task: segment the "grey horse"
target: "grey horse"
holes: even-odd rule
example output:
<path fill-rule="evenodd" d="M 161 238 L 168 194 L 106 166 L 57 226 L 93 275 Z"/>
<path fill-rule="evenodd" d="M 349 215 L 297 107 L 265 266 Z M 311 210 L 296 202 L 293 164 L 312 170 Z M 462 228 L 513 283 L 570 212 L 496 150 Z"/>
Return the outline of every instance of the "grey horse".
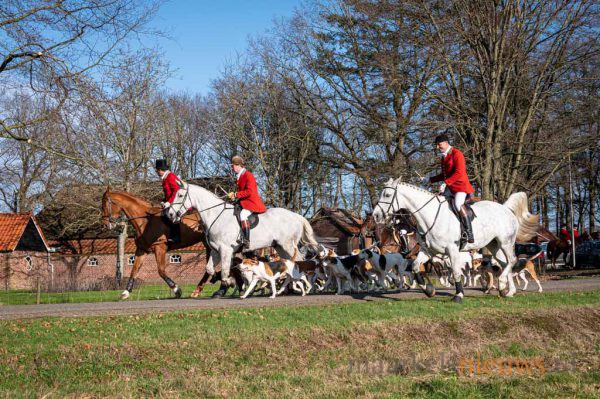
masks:
<path fill-rule="evenodd" d="M 234 282 L 230 275 L 231 258 L 239 247 L 238 240 L 241 229 L 235 216 L 233 206 L 206 189 L 192 184 L 186 184 L 184 188 L 178 191 L 175 199 L 166 212 L 167 217 L 172 221 L 177 223 L 189 208 L 199 211 L 208 243 L 213 250 L 207 263 L 206 272 L 211 275 L 215 274 L 215 266 L 221 263 L 222 284 L 232 286 Z M 250 244 L 248 250 L 270 247 L 274 247 L 282 258 L 292 259 L 297 250 L 300 243 L 314 250 L 319 250 L 312 228 L 307 219 L 298 214 L 283 208 L 271 208 L 259 216 L 260 220 L 257 226 L 252 229 Z"/>

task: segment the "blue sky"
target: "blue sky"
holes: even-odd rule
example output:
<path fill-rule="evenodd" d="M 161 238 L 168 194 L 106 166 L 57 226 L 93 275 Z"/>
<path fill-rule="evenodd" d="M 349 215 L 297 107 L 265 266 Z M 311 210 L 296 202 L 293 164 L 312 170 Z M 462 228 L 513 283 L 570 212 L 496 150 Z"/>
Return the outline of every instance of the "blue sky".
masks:
<path fill-rule="evenodd" d="M 243 53 L 249 36 L 260 34 L 272 27 L 274 19 L 285 18 L 292 16 L 295 8 L 300 6 L 301 0 L 170 0 L 162 6 L 152 25 L 168 33 L 173 40 L 161 40 L 157 41 L 171 67 L 175 70 L 174 77 L 167 81 L 167 86 L 170 90 L 206 94 L 209 89 L 211 80 L 217 78 L 224 65 L 235 58 L 237 53 Z"/>

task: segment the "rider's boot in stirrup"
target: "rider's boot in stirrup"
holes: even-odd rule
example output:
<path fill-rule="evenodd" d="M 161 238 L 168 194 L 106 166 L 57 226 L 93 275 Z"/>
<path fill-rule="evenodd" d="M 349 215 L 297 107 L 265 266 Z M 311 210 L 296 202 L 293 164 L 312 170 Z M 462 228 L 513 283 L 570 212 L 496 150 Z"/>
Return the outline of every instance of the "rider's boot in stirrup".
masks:
<path fill-rule="evenodd" d="M 466 234 L 466 242 L 470 243 L 474 243 L 473 231 L 472 230 L 471 222 L 469 218 L 467 209 L 465 205 L 462 205 L 460 209 L 459 216 L 460 214 L 461 223 L 464 229 L 464 233 Z M 461 241 L 463 241 L 462 238 Z"/>
<path fill-rule="evenodd" d="M 249 248 L 250 240 L 250 222 L 247 220 L 243 220 L 242 222 L 241 220 L 242 236 L 242 242 L 244 250 Z"/>

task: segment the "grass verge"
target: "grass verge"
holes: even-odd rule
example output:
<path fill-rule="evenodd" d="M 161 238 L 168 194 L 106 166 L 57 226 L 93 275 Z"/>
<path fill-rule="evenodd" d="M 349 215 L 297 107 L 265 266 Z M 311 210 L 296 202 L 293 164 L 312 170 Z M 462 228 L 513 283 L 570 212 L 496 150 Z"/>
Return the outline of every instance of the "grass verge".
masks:
<path fill-rule="evenodd" d="M 103 291 L 71 291 L 52 293 L 42 292 L 40 295 L 40 304 L 67 303 L 113 302 L 120 300 L 120 296 L 123 290 L 107 290 Z M 148 300 L 174 298 L 174 294 L 166 284 L 159 284 L 157 285 L 143 285 L 133 291 L 130 298 L 132 300 Z M 28 305 L 37 303 L 37 293 L 27 290 L 0 291 L 0 305 Z M 217 284 L 207 284 L 202 292 L 201 297 L 209 297 L 219 288 Z M 179 286 L 182 288 L 184 297 L 188 297 L 195 288 L 195 284 L 186 284 Z"/>
<path fill-rule="evenodd" d="M 600 379 L 598 354 L 600 350 L 600 291 L 580 293 L 554 293 L 520 296 L 507 301 L 492 297 L 471 297 L 464 305 L 456 305 L 443 298 L 427 300 L 391 300 L 323 306 L 180 312 L 151 315 L 0 321 L 0 395 L 7 397 L 116 397 L 340 397 L 461 397 L 597 397 Z M 508 372 L 458 372 L 451 361 L 440 362 L 441 355 L 447 360 L 493 360 L 506 363 L 508 359 L 534 361 L 543 357 L 546 366 L 543 373 L 537 368 Z"/>

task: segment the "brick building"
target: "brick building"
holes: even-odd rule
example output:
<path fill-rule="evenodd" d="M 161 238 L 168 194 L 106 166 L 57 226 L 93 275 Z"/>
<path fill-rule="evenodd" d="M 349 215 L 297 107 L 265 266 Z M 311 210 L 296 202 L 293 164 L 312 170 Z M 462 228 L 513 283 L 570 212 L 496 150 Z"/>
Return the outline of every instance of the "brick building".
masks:
<path fill-rule="evenodd" d="M 112 288 L 115 280 L 117 253 L 117 239 L 86 239 L 65 241 L 58 244 L 56 252 L 51 255 L 52 264 L 54 269 L 54 289 L 105 289 Z M 203 274 L 206 266 L 206 256 L 203 244 L 198 244 L 167 253 L 167 275 L 178 284 L 187 283 L 197 283 Z M 152 252 L 145 259 L 135 279 L 140 283 L 164 283 L 158 272 L 157 262 Z M 135 256 L 135 243 L 133 238 L 127 238 L 125 245 L 125 263 L 123 267 L 123 281 L 127 281 L 131 272 Z"/>
<path fill-rule="evenodd" d="M 31 212 L 26 213 L 0 213 L 0 284 L 5 290 L 19 288 L 32 288 L 37 284 L 38 280 L 43 281 L 47 280 L 50 261 L 49 248 L 43 234 Z"/>
<path fill-rule="evenodd" d="M 114 288 L 116 265 L 117 242 L 115 238 L 71 240 L 49 244 L 32 213 L 0 213 L 0 286 L 4 289 L 36 289 L 39 283 L 41 289 L 51 291 Z M 200 244 L 167 253 L 167 273 L 176 283 L 197 283 L 205 270 L 206 262 L 205 248 Z M 158 274 L 157 264 L 153 254 L 148 254 L 137 276 L 139 283 L 164 283 Z M 126 262 L 123 268 L 123 280 L 128 279 L 134 261 L 135 245 L 133 238 L 129 238 L 125 244 Z"/>

